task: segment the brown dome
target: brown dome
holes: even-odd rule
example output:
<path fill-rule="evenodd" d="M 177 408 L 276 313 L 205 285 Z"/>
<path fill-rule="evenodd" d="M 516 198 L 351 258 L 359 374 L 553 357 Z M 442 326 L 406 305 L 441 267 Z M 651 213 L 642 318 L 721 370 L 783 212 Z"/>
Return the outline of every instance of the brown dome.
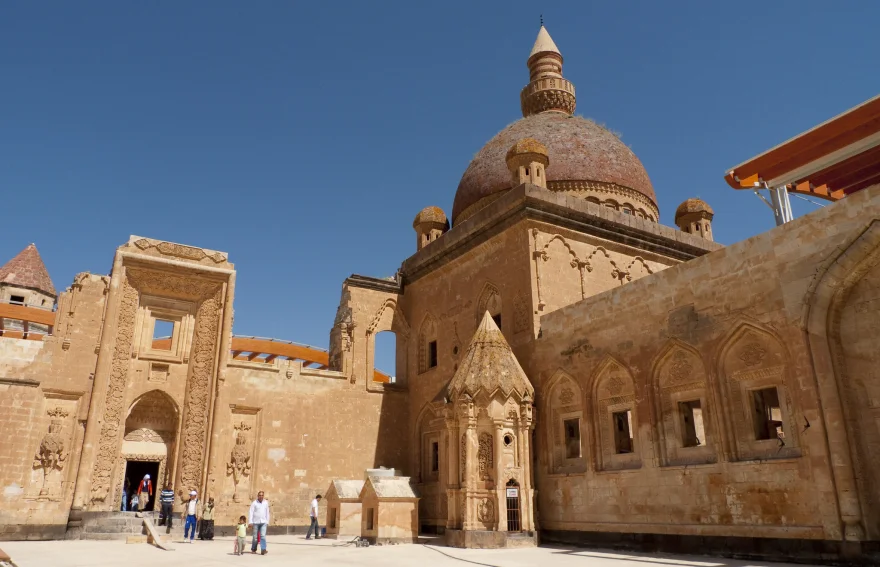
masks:
<path fill-rule="evenodd" d="M 703 212 L 713 216 L 715 211 L 703 200 L 696 198 L 690 198 L 681 203 L 676 210 L 674 219 L 675 219 L 676 224 L 681 216 L 690 213 Z"/>
<path fill-rule="evenodd" d="M 445 214 L 441 208 L 434 206 L 429 206 L 420 211 L 415 218 L 413 222 L 413 228 L 414 228 L 423 223 L 432 223 L 447 224 L 448 220 Z"/>
<path fill-rule="evenodd" d="M 484 146 L 470 163 L 459 184 L 454 201 L 452 218 L 454 224 L 461 213 L 484 198 L 511 188 L 511 178 L 505 160 L 508 149 L 523 138 L 532 138 L 546 146 L 550 161 L 546 174 L 551 190 L 554 182 L 569 181 L 588 181 L 611 184 L 633 190 L 643 195 L 656 207 L 656 197 L 648 175 L 639 159 L 617 136 L 590 120 L 557 112 L 547 112 L 526 117 L 505 128 Z"/>

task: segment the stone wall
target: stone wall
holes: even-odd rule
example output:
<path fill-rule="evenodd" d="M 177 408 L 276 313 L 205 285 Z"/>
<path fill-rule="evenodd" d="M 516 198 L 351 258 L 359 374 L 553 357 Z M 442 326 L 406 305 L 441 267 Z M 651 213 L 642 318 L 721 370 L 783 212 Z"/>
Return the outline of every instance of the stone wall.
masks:
<path fill-rule="evenodd" d="M 876 485 L 880 464 L 876 330 L 880 329 L 876 298 L 880 208 L 880 191 L 876 187 L 748 240 L 568 306 L 540 318 L 540 335 L 526 369 L 537 390 L 539 525 L 557 539 L 578 540 L 576 534 L 603 532 L 642 534 L 842 540 L 880 539 Z M 565 420 L 579 420 L 578 446 L 567 452 L 573 436 L 565 431 Z M 703 439 L 696 445 L 687 433 L 698 428 Z"/>

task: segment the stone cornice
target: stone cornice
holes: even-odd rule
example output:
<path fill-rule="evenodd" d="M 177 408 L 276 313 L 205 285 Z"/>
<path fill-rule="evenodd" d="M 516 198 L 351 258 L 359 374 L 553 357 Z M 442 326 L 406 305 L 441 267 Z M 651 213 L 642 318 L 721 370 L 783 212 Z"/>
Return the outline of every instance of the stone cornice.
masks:
<path fill-rule="evenodd" d="M 344 280 L 344 285 L 361 288 L 393 293 L 401 293 L 402 287 L 398 281 L 390 281 L 386 279 L 372 277 L 355 274 L 353 274 Z"/>
<path fill-rule="evenodd" d="M 522 185 L 511 190 L 476 213 L 469 219 L 457 225 L 430 246 L 418 252 L 403 262 L 401 269 L 405 284 L 412 282 L 455 259 L 522 220 L 535 220 L 682 261 L 689 260 L 721 248 L 722 245 L 646 220 L 562 194 L 530 185 Z"/>

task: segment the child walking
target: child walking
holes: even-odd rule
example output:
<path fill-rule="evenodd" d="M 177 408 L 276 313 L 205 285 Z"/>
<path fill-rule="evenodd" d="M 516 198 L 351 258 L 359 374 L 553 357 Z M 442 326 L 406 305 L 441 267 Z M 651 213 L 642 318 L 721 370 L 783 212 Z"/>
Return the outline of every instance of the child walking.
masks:
<path fill-rule="evenodd" d="M 239 523 L 236 527 L 236 536 L 234 554 L 241 555 L 244 553 L 246 534 L 247 534 L 247 524 L 246 517 L 242 515 L 239 519 Z"/>

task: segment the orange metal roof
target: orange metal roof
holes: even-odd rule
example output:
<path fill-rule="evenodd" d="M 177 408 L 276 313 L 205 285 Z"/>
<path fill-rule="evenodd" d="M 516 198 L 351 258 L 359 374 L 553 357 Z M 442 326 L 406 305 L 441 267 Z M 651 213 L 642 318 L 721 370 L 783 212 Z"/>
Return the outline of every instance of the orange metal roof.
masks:
<path fill-rule="evenodd" d="M 880 95 L 867 101 L 729 170 L 724 179 L 735 189 L 752 189 L 774 180 L 774 186 L 787 185 L 789 192 L 804 193 L 831 200 L 837 200 L 845 195 L 880 182 Z"/>

